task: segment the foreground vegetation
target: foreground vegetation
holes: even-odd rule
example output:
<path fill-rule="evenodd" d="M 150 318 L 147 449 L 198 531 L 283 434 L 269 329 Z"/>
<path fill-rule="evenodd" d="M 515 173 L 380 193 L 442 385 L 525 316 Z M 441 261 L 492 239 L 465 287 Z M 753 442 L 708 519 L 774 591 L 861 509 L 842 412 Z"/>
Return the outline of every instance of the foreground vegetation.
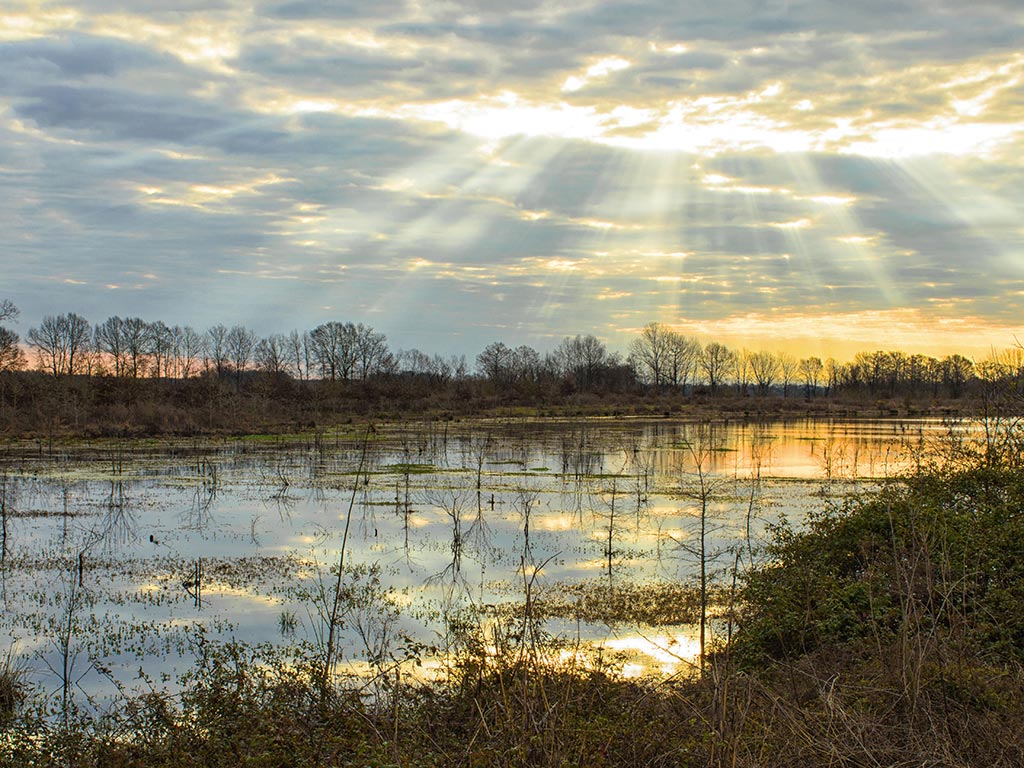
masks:
<path fill-rule="evenodd" d="M 434 677 L 413 674 L 420 651 L 377 660 L 372 677 L 330 682 L 314 646 L 286 661 L 267 656 L 265 649 L 197 643 L 195 665 L 175 695 L 153 688 L 149 694 L 126 696 L 103 715 L 88 715 L 28 690 L 14 658 L 0 672 L 0 762 L 4 765 L 133 766 L 380 766 L 571 766 L 1018 766 L 1024 763 L 1024 473 L 1018 444 L 990 440 L 981 452 L 948 442 L 942 462 L 841 506 L 826 506 L 802 527 L 778 526 L 757 565 L 721 574 L 717 640 L 704 660 L 671 679 L 625 679 L 614 658 L 588 659 L 563 639 L 543 635 L 532 603 L 494 623 L 451 621 L 444 641 L 449 654 Z"/>

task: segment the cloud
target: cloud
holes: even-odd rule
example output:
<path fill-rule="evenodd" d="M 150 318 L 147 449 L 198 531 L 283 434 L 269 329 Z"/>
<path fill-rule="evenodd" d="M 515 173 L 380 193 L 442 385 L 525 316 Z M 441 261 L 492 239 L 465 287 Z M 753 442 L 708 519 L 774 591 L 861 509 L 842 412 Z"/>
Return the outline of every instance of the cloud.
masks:
<path fill-rule="evenodd" d="M 339 318 L 365 321 L 386 331 L 397 345 L 466 353 L 499 335 L 509 342 L 538 343 L 594 329 L 624 345 L 632 329 L 657 319 L 716 334 L 746 328 L 758 339 L 808 338 L 816 324 L 866 341 L 866 317 L 904 318 L 894 327 L 918 344 L 934 319 L 969 314 L 971 332 L 1003 334 L 1024 310 L 1024 210 L 1024 59 L 1018 51 L 1024 19 L 1017 2 L 939 3 L 914 0 L 837 4 L 818 0 L 546 3 L 316 3 L 292 0 L 176 4 L 83 0 L 40 11 L 29 1 L 13 0 L 0 41 L 0 218 L 8 254 L 3 291 L 21 306 L 24 324 L 69 308 L 98 321 L 109 314 L 135 314 L 198 326 L 240 320 L 265 333 Z"/>

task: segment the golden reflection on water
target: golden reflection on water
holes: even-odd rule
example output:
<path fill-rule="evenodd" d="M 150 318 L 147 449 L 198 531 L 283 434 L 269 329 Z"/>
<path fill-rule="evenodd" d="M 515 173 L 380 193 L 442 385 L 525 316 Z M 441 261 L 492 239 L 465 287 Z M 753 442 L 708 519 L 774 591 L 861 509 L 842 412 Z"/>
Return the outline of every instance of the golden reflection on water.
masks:
<path fill-rule="evenodd" d="M 441 441 L 421 439 L 415 456 L 403 448 L 405 432 L 382 433 L 374 473 L 364 477 L 344 542 L 346 568 L 379 567 L 381 598 L 404 612 L 400 629 L 429 642 L 445 631 L 437 616 L 451 602 L 480 606 L 516 597 L 528 581 L 536 591 L 550 584 L 679 584 L 693 578 L 697 522 L 703 508 L 708 512 L 710 552 L 731 552 L 737 544 L 758 545 L 767 526 L 785 515 L 797 523 L 827 500 L 896 472 L 911 459 L 927 455 L 924 441 L 953 429 L 941 420 L 810 421 L 700 424 L 667 420 L 586 420 L 558 425 L 542 422 L 507 425 L 507 434 L 481 436 L 481 425 L 468 425 Z M 53 653 L 51 639 L 62 615 L 51 599 L 50 582 L 72 574 L 75 554 L 91 546 L 88 574 L 95 574 L 96 600 L 80 609 L 112 633 L 159 634 L 170 628 L 209 624 L 211 635 L 286 645 L 295 639 L 277 629 L 285 610 L 300 618 L 299 639 L 311 637 L 301 591 L 333 583 L 330 574 L 339 561 L 351 500 L 349 475 L 322 476 L 320 464 L 337 473 L 350 470 L 356 455 L 343 447 L 314 454 L 284 446 L 258 455 L 229 445 L 209 458 L 218 465 L 218 484 L 201 527 L 187 513 L 195 507 L 191 485 L 181 483 L 192 465 L 176 455 L 136 459 L 129 475 L 113 474 L 106 458 L 73 457 L 59 462 L 25 457 L 15 475 L 27 515 L 17 518 L 13 541 L 37 565 L 8 571 L 6 611 L 0 627 L 27 652 Z M 590 624 L 569 657 L 550 657 L 581 670 L 594 663 L 610 663 L 626 676 L 686 674 L 699 654 L 695 628 L 673 625 L 650 628 Z M 165 572 L 184 573 L 197 556 L 232 569 L 240 561 L 252 570 L 224 585 L 211 577 L 199 609 Z M 125 483 L 124 508 L 134 515 L 136 530 L 102 547 L 91 537 L 105 529 L 114 480 Z M 702 505 L 694 460 L 699 455 L 711 488 Z M 155 669 L 173 668 L 174 659 L 144 658 Z M 358 639 L 350 631 L 344 638 L 347 652 L 358 653 Z M 445 660 L 425 660 L 424 669 L 443 671 Z M 134 595 L 122 599 L 113 585 L 123 581 Z M 290 480 L 285 498 L 276 482 L 281 472 Z M 130 625 L 132 616 L 146 618 L 138 632 Z M 36 617 L 41 628 L 29 630 L 26 616 Z M 425 470 L 402 474 L 414 462 Z M 425 427 L 405 427 L 420 438 Z M 482 444 L 483 465 L 473 459 Z M 140 467 L 167 470 L 146 475 Z"/>
<path fill-rule="evenodd" d="M 699 638 L 692 627 L 675 631 L 660 631 L 654 635 L 630 634 L 597 643 L 597 646 L 622 654 L 624 660 L 623 675 L 627 677 L 636 677 L 654 674 L 667 676 L 674 675 L 697 664 L 700 650 Z"/>

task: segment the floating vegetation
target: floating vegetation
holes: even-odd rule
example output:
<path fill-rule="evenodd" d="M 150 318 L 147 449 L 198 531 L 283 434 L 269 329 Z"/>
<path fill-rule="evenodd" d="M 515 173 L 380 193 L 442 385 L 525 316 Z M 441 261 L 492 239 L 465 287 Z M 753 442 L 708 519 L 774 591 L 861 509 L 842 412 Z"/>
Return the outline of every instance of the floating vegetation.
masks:
<path fill-rule="evenodd" d="M 396 463 L 394 464 L 388 464 L 381 466 L 381 472 L 397 474 L 431 474 L 439 471 L 434 465 L 430 464 L 404 463 Z"/>
<path fill-rule="evenodd" d="M 604 581 L 561 582 L 544 585 L 534 596 L 531 609 L 537 620 L 560 619 L 612 626 L 633 625 L 664 627 L 695 624 L 699 615 L 700 605 L 700 590 L 695 585 L 676 583 L 624 584 L 610 586 Z M 485 614 L 495 616 L 521 615 L 525 607 L 521 602 L 485 606 Z M 716 595 L 718 602 L 724 600 L 724 595 Z"/>

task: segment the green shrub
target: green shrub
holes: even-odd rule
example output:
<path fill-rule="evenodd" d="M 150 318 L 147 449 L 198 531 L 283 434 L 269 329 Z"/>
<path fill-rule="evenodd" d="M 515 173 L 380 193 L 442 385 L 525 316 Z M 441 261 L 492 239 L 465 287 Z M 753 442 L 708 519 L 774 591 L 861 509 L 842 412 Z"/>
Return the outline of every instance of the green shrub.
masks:
<path fill-rule="evenodd" d="M 1000 663 L 1024 661 L 1024 472 L 991 466 L 948 473 L 921 475 L 888 485 L 877 494 L 815 515 L 801 532 L 784 525 L 776 529 L 764 565 L 751 572 L 743 589 L 741 627 L 735 651 L 748 667 L 769 659 L 793 660 L 828 645 L 862 653 L 875 650 L 909 634 L 924 634 Z"/>

